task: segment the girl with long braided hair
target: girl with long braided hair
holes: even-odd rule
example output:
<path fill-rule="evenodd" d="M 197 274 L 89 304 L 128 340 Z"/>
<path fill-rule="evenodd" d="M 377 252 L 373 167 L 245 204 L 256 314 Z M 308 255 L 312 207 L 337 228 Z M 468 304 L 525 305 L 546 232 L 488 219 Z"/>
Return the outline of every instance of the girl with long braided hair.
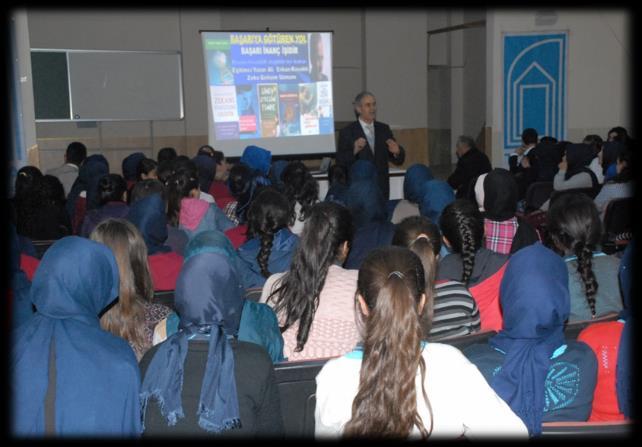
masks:
<path fill-rule="evenodd" d="M 261 300 L 272 306 L 279 317 L 284 339 L 284 355 L 290 360 L 331 357 L 344 354 L 352 349 L 358 341 L 359 336 L 353 313 L 353 299 L 357 283 L 357 271 L 341 268 L 348 253 L 353 234 L 352 219 L 349 209 L 333 202 L 321 202 L 311 207 L 300 237 L 300 242 L 293 255 L 291 268 L 288 272 L 272 275 L 265 283 Z"/>
<path fill-rule="evenodd" d="M 457 348 L 444 344 L 423 342 L 420 318 L 426 305 L 425 282 L 423 267 L 419 257 L 408 249 L 400 247 L 376 248 L 367 256 L 359 270 L 355 308 L 364 324 L 363 343 L 345 355 L 327 362 L 316 378 L 315 437 L 320 438 L 332 437 L 401 439 L 414 438 L 450 438 L 492 436 L 527 436 L 526 427 L 503 400 L 492 390 L 476 367 L 469 362 Z"/>
<path fill-rule="evenodd" d="M 568 322 L 590 320 L 614 312 L 619 312 L 622 308 L 618 282 L 619 259 L 597 250 L 602 234 L 602 226 L 596 204 L 586 194 L 569 192 L 561 194 L 552 200 L 547 216 L 547 229 L 554 249 L 563 256 L 569 271 L 569 287 L 571 298 L 571 310 Z"/>
<path fill-rule="evenodd" d="M 290 231 L 288 227 L 293 224 L 294 214 L 292 205 L 284 195 L 271 187 L 262 187 L 253 199 L 247 212 L 248 225 L 247 234 L 248 240 L 237 249 L 239 256 L 246 264 L 248 268 L 245 274 L 251 276 L 243 281 L 247 288 L 263 287 L 266 280 L 271 274 L 288 270 L 294 250 L 298 244 L 299 238 Z"/>
<path fill-rule="evenodd" d="M 483 246 L 484 228 L 483 219 L 476 205 L 466 199 L 458 199 L 450 204 L 443 210 L 440 220 L 443 242 L 453 252 L 440 260 L 437 280 L 455 280 L 464 283 L 477 303 L 481 320 L 481 330 L 498 330 L 502 328 L 502 316 L 499 301 L 499 289 L 509 255 L 497 253 L 488 249 Z"/>

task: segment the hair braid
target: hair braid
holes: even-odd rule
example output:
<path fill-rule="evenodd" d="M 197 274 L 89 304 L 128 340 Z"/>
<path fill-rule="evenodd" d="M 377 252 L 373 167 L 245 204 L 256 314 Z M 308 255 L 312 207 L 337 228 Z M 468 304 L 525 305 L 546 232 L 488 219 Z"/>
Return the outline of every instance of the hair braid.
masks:
<path fill-rule="evenodd" d="M 261 270 L 261 274 L 266 278 L 270 277 L 270 273 L 268 269 L 268 262 L 272 247 L 273 243 L 274 235 L 272 232 L 266 232 L 262 231 L 259 235 L 260 243 L 260 249 L 257 255 L 257 261 L 259 266 Z"/>
<path fill-rule="evenodd" d="M 476 253 L 474 236 L 473 233 L 468 216 L 464 215 L 461 210 L 455 208 L 454 213 L 460 233 L 461 241 L 461 255 L 463 268 L 461 281 L 468 285 L 469 280 L 472 274 L 474 266 Z"/>
<path fill-rule="evenodd" d="M 592 252 L 590 248 L 582 242 L 578 242 L 574 248 L 575 255 L 577 256 L 577 262 L 578 266 L 577 270 L 581 277 L 583 282 L 587 301 L 590 308 L 592 317 L 595 317 L 596 313 L 596 297 L 598 285 L 595 275 L 592 269 Z"/>

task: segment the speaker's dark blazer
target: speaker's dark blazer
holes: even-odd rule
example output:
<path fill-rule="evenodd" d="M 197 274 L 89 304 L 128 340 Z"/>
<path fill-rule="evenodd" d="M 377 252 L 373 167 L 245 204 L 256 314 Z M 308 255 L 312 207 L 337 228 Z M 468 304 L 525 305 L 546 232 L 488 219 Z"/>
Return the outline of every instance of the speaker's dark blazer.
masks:
<path fill-rule="evenodd" d="M 391 162 L 396 165 L 402 165 L 405 159 L 405 149 L 400 145 L 400 151 L 397 157 L 394 157 L 388 150 L 386 142 L 389 138 L 395 139 L 388 124 L 376 121 L 374 122 L 375 138 L 375 143 L 374 154 L 367 141 L 365 146 L 356 156 L 353 154 L 354 142 L 361 137 L 367 139 L 359 121 L 355 121 L 344 128 L 339 133 L 339 138 L 336 156 L 337 163 L 344 165 L 349 169 L 353 162 L 361 159 L 373 161 L 377 169 L 378 175 L 378 182 L 385 199 L 389 199 L 389 174 L 388 163 Z"/>

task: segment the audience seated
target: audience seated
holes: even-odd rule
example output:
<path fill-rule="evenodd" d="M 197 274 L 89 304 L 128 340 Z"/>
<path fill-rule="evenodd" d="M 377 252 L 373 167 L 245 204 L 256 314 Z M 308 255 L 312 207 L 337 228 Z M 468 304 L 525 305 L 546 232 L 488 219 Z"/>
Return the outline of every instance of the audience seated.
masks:
<path fill-rule="evenodd" d="M 604 184 L 604 175 L 602 165 L 601 163 L 603 139 L 598 135 L 594 134 L 588 134 L 581 143 L 591 146 L 594 157 L 589 165 L 589 169 L 594 173 L 597 179 L 599 184 Z"/>
<path fill-rule="evenodd" d="M 42 437 L 47 435 L 73 437 L 137 437 L 141 434 L 140 391 L 140 374 L 134 353 L 126 341 L 100 329 L 98 316 L 119 295 L 119 270 L 112 251 L 102 244 L 78 237 L 68 236 L 54 243 L 45 254 L 31 286 L 30 297 L 37 310 L 35 315 L 26 323 L 17 328 L 12 338 L 10 363 L 12 405 L 10 422 L 13 437 Z"/>
<path fill-rule="evenodd" d="M 351 213 L 355 230 L 349 253 L 344 265 L 348 269 L 358 269 L 369 252 L 375 248 L 390 245 L 394 231 L 394 226 L 388 219 L 385 200 L 381 192 L 376 175 L 372 176 L 364 172 L 369 171 L 376 172 L 376 168 L 371 161 L 363 160 L 358 160 L 350 167 L 350 184 L 347 194 L 347 206 Z"/>
<path fill-rule="evenodd" d="M 374 249 L 363 262 L 358 275 L 358 312 L 364 325 L 363 345 L 341 357 L 329 360 L 323 367 L 316 379 L 315 438 L 322 439 L 345 437 L 434 438 L 527 437 L 526 427 L 510 408 L 487 384 L 477 368 L 466 359 L 459 350 L 449 345 L 422 342 L 422 331 L 420 320 L 426 301 L 423 267 L 418 257 L 408 249 L 399 247 Z"/>
<path fill-rule="evenodd" d="M 458 199 L 445 208 L 440 219 L 443 243 L 453 252 L 441 259 L 438 267 L 437 280 L 455 280 L 460 281 L 466 285 L 477 303 L 479 309 L 481 321 L 481 330 L 500 330 L 502 326 L 502 316 L 499 301 L 499 289 L 509 256 L 494 252 L 482 246 L 484 233 L 483 219 L 476 206 L 466 199 Z"/>
<path fill-rule="evenodd" d="M 14 224 L 9 223 L 9 282 L 7 291 L 8 293 L 8 309 L 11 320 L 11 327 L 16 328 L 28 321 L 33 315 L 33 309 L 30 296 L 31 279 L 26 273 L 21 265 L 23 256 L 20 252 L 18 237 Z"/>
<path fill-rule="evenodd" d="M 164 244 L 168 236 L 167 227 L 167 221 L 165 213 L 165 203 L 159 194 L 152 194 L 132 204 L 126 219 L 134 224 L 141 234 L 147 247 L 148 261 L 154 290 L 175 290 L 176 283 L 183 261 L 183 257 L 172 251 L 170 247 Z"/>
<path fill-rule="evenodd" d="M 225 231 L 235 226 L 216 205 L 199 198 L 199 189 L 198 178 L 187 170 L 181 169 L 169 178 L 167 190 L 167 214 L 169 224 L 182 230 L 187 234 L 188 239 L 202 231 L 213 230 Z"/>
<path fill-rule="evenodd" d="M 250 204 L 256 192 L 257 184 L 250 168 L 243 164 L 237 164 L 231 168 L 228 182 L 230 191 L 235 200 L 230 202 L 224 208 L 225 215 L 237 225 L 246 224 L 246 214 Z"/>
<path fill-rule="evenodd" d="M 248 240 L 239 247 L 237 251 L 241 260 L 248 266 L 244 273 L 247 277 L 242 282 L 250 287 L 263 287 L 266 280 L 272 273 L 284 272 L 289 269 L 292 255 L 300 239 L 290 231 L 289 227 L 293 222 L 294 218 L 292 205 L 284 195 L 270 187 L 265 187 L 259 192 L 251 203 L 247 213 L 248 225 L 247 235 Z"/>
<path fill-rule="evenodd" d="M 536 182 L 553 182 L 554 177 L 558 170 L 558 166 L 562 159 L 563 153 L 563 146 L 556 140 L 549 137 L 542 137 L 539 142 L 532 150 L 532 155 L 537 161 L 538 166 L 537 173 Z M 529 190 L 527 186 L 525 191 Z"/>
<path fill-rule="evenodd" d="M 633 241 L 626 248 L 619 269 L 619 279 L 624 307 L 617 321 L 600 322 L 589 325 L 578 335 L 577 339 L 589 345 L 598 359 L 598 375 L 589 422 L 610 421 L 621 421 L 630 417 L 630 407 L 631 403 L 626 401 L 632 397 L 630 393 L 630 373 L 624 373 L 630 369 L 630 358 L 631 352 L 624 352 L 630 345 L 631 340 L 626 339 L 631 336 L 632 313 L 631 290 L 633 251 Z M 623 414 L 628 407 L 629 412 Z M 627 334 L 623 332 L 627 327 Z M 624 351 L 620 348 L 624 345 Z"/>
<path fill-rule="evenodd" d="M 604 221 L 606 207 L 611 200 L 623 198 L 633 197 L 634 191 L 634 181 L 632 167 L 632 151 L 627 148 L 623 148 L 618 154 L 616 160 L 616 175 L 605 183 L 594 200 L 602 221 Z"/>
<path fill-rule="evenodd" d="M 61 166 L 47 170 L 45 174 L 57 177 L 63 185 L 65 198 L 68 195 L 74 182 L 78 175 L 80 167 L 86 158 L 87 156 L 87 148 L 83 143 L 77 142 L 71 142 L 66 149 L 64 159 L 65 163 Z"/>
<path fill-rule="evenodd" d="M 620 259 L 596 250 L 602 235 L 602 225 L 595 205 L 589 197 L 580 193 L 567 193 L 554 198 L 547 215 L 547 227 L 555 250 L 561 254 L 568 268 L 571 309 L 568 322 L 590 320 L 614 312 L 620 312 L 622 305 L 617 278 Z"/>
<path fill-rule="evenodd" d="M 149 158 L 141 159 L 138 165 L 136 173 L 136 181 L 138 182 L 151 179 L 158 179 L 157 171 L 158 167 L 158 163 L 154 160 Z M 131 189 L 128 190 L 131 191 Z"/>
<path fill-rule="evenodd" d="M 597 361 L 591 349 L 585 343 L 564 340 L 564 324 L 569 315 L 570 309 L 568 274 L 561 259 L 553 252 L 539 242 L 517 252 L 511 258 L 502 281 L 500 295 L 505 327 L 485 345 L 474 345 L 464 350 L 469 360 L 476 365 L 492 387 L 523 421 L 532 437 L 541 434 L 542 422 L 561 421 L 585 421 L 589 418 L 597 374 Z"/>
<path fill-rule="evenodd" d="M 109 174 L 109 165 L 107 160 L 102 154 L 94 154 L 87 157 L 80 168 L 79 173 L 67 197 L 67 201 L 65 206 L 68 214 L 71 220 L 73 234 L 78 234 L 87 211 L 94 209 L 98 207 L 99 199 L 98 182 L 103 175 Z"/>
<path fill-rule="evenodd" d="M 35 177 L 26 196 L 21 200 L 17 215 L 17 230 L 19 234 L 32 240 L 55 240 L 71 234 L 71 223 L 65 209 L 64 189 L 61 183 L 56 177 L 49 175 Z"/>
<path fill-rule="evenodd" d="M 450 280 L 435 281 L 437 266 L 441 244 L 441 235 L 437 226 L 424 216 L 410 216 L 401 221 L 397 226 L 392 241 L 392 245 L 406 247 L 418 255 L 424 269 L 426 284 L 425 288 L 427 297 L 426 311 L 422 315 L 420 321 L 424 334 L 424 338 L 433 341 L 470 334 L 480 330 L 480 315 L 476 302 L 464 284 L 458 281 Z"/>
<path fill-rule="evenodd" d="M 286 160 L 279 160 L 272 162 L 271 167 L 269 173 L 269 179 L 273 187 L 279 191 L 283 193 L 284 184 L 283 182 L 282 175 L 285 169 L 290 163 Z"/>
<path fill-rule="evenodd" d="M 303 229 L 304 222 L 308 215 L 312 206 L 318 202 L 319 190 L 319 186 L 317 181 L 310 173 L 307 167 L 301 161 L 292 161 L 284 169 L 281 175 L 281 179 L 283 183 L 283 193 L 293 204 L 295 216 L 294 224 L 289 228 L 295 235 L 300 235 Z"/>
<path fill-rule="evenodd" d="M 521 137 L 522 141 L 522 145 L 511 154 L 508 159 L 509 169 L 510 173 L 514 175 L 515 180 L 518 186 L 518 199 L 523 199 L 529 186 L 537 180 L 539 176 L 539 160 L 537 156 L 538 153 L 536 149 L 538 141 L 538 135 L 536 130 L 532 128 L 528 128 L 523 130 Z"/>
<path fill-rule="evenodd" d="M 168 316 L 172 312 L 169 307 L 156 303 L 152 303 L 153 293 L 153 284 L 147 261 L 147 248 L 141 234 L 132 223 L 123 219 L 116 219 L 110 218 L 97 225 L 90 235 L 90 239 L 102 243 L 111 249 L 116 259 L 119 269 L 120 282 L 119 291 L 119 300 L 100 316 L 101 327 L 114 335 L 124 338 L 130 345 L 139 361 L 147 350 L 152 346 L 153 330 L 157 323 Z"/>
<path fill-rule="evenodd" d="M 628 145 L 620 140 L 609 140 L 603 144 L 602 148 L 601 159 L 602 157 L 601 163 L 604 177 L 604 181 L 610 180 L 617 175 L 617 155 L 626 149 Z"/>
<path fill-rule="evenodd" d="M 36 178 L 41 178 L 43 175 L 39 169 L 33 166 L 24 166 L 17 171 L 14 186 L 14 196 L 9 199 L 9 209 L 10 221 L 17 227 L 21 225 L 20 221 L 26 219 L 20 215 L 23 213 L 25 201 L 31 194 Z M 19 229 L 17 234 L 20 234 Z"/>
<path fill-rule="evenodd" d="M 495 168 L 487 174 L 483 181 L 482 204 L 477 204 L 484 208 L 482 214 L 484 221 L 484 246 L 488 249 L 503 254 L 511 254 L 524 247 L 532 244 L 539 240 L 538 233 L 521 217 L 516 216 L 518 196 L 517 183 L 509 171 L 501 168 Z"/>
<path fill-rule="evenodd" d="M 99 201 L 99 207 L 87 212 L 83 221 L 79 235 L 83 237 L 87 237 L 99 223 L 109 218 L 125 218 L 129 210 L 127 203 L 127 185 L 123 177 L 117 174 L 109 174 L 102 177 L 99 181 L 98 187 Z"/>
<path fill-rule="evenodd" d="M 465 196 L 469 187 L 471 182 L 478 176 L 491 170 L 491 164 L 486 154 L 477 149 L 474 140 L 467 136 L 460 136 L 457 141 L 456 146 L 456 153 L 458 160 L 454 172 L 448 177 L 447 182 L 456 192 L 456 197 L 461 198 Z"/>
<path fill-rule="evenodd" d="M 211 183 L 209 191 L 209 194 L 214 197 L 217 205 L 222 211 L 229 203 L 235 200 L 227 184 L 230 172 L 230 166 L 226 160 L 223 152 L 214 150 L 214 154 L 213 157 L 216 163 L 215 168 L 214 179 Z"/>
<path fill-rule="evenodd" d="M 273 307 L 279 318 L 280 325 L 283 329 L 284 354 L 289 361 L 338 356 L 350 351 L 360 339 L 354 317 L 354 298 L 357 280 L 357 270 L 348 270 L 341 267 L 347 256 L 352 238 L 352 218 L 348 209 L 338 204 L 330 202 L 323 202 L 312 206 L 300 237 L 300 241 L 293 254 L 290 268 L 287 272 L 271 275 L 264 284 L 260 302 L 266 302 Z"/>
<path fill-rule="evenodd" d="M 341 164 L 333 164 L 328 171 L 328 182 L 329 188 L 323 201 L 329 202 L 328 201 L 337 203 L 347 207 L 348 174 L 346 166 Z"/>
<path fill-rule="evenodd" d="M 236 340 L 243 302 L 237 274 L 224 255 L 216 253 L 200 253 L 189 258 L 185 263 L 177 283 L 175 298 L 176 309 L 180 317 L 180 330 L 148 351 L 140 365 L 143 381 L 141 394 L 145 436 L 202 436 L 215 435 L 249 437 L 281 436 L 283 429 L 279 396 L 275 381 L 272 361 L 263 347 Z"/>
<path fill-rule="evenodd" d="M 412 216 L 416 216 L 420 214 L 418 205 L 422 198 L 422 187 L 424 183 L 434 178 L 433 174 L 429 167 L 420 163 L 416 163 L 408 168 L 404 176 L 403 191 L 404 199 L 399 201 L 395 207 L 390 220 L 393 224 L 397 224 L 407 217 Z"/>
<path fill-rule="evenodd" d="M 159 150 L 157 156 L 157 161 L 159 165 L 159 166 L 164 162 L 168 161 L 172 161 L 177 158 L 177 154 L 176 150 L 172 147 L 164 147 Z"/>
<path fill-rule="evenodd" d="M 204 145 L 199 148 L 196 156 L 191 161 L 195 164 L 197 168 L 199 188 L 202 192 L 208 193 L 210 196 L 209 191 L 211 184 L 214 179 L 216 168 L 216 161 L 214 158 L 214 149 L 208 145 Z"/>
<path fill-rule="evenodd" d="M 122 176 L 126 183 L 126 189 L 129 191 L 133 185 L 137 182 L 138 178 L 138 170 L 140 163 L 147 157 L 141 152 L 135 152 L 125 157 L 122 161 L 121 167 L 122 169 Z"/>
<path fill-rule="evenodd" d="M 270 151 L 260 147 L 251 145 L 245 148 L 239 162 L 249 168 L 252 175 L 255 179 L 256 184 L 266 186 L 271 184 L 269 179 L 272 155 Z"/>
<path fill-rule="evenodd" d="M 440 218 L 443 211 L 446 207 L 455 200 L 455 195 L 453 190 L 446 182 L 435 179 L 425 181 L 421 187 L 421 198 L 419 202 L 419 207 L 420 215 L 427 217 L 432 222 L 440 222 Z"/>

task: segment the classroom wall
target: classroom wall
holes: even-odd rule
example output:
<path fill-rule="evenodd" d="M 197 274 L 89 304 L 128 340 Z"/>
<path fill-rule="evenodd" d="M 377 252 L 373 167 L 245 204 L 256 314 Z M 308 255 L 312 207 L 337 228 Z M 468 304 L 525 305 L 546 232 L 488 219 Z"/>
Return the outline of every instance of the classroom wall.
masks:
<path fill-rule="evenodd" d="M 144 121 L 81 123 L 37 123 L 36 127 L 40 156 L 40 168 L 45 169 L 61 164 L 66 144 L 74 140 L 84 141 L 90 153 L 101 152 L 108 158 L 113 171 L 117 171 L 122 159 L 131 152 L 140 151 L 153 158 L 162 146 L 175 146 L 178 152 L 192 156 L 200 145 L 207 143 L 207 103 L 205 72 L 199 30 L 253 30 L 269 28 L 273 30 L 334 30 L 333 66 L 335 119 L 340 122 L 353 121 L 352 100 L 359 91 L 367 87 L 377 95 L 380 120 L 390 123 L 409 153 L 408 161 L 427 161 L 426 114 L 426 10 L 417 15 L 409 11 L 387 13 L 359 9 L 284 11 L 269 9 L 236 10 L 232 9 L 121 11 L 115 10 L 61 11 L 36 9 L 28 11 L 29 33 L 32 48 L 68 49 L 168 50 L 182 52 L 185 119 L 178 121 Z M 388 65 L 391 55 L 400 45 L 405 45 L 406 50 L 394 55 L 395 68 Z M 388 81 L 390 73 L 404 80 L 392 89 Z M 367 38 L 373 41 L 368 51 L 365 44 Z"/>
<path fill-rule="evenodd" d="M 566 138 L 571 141 L 581 141 L 586 134 L 599 134 L 604 138 L 611 127 L 621 125 L 629 130 L 632 123 L 630 108 L 631 89 L 629 76 L 631 71 L 632 47 L 630 32 L 629 13 L 625 10 L 554 10 L 557 16 L 556 23 L 549 25 L 537 25 L 537 11 L 521 9 L 517 11 L 497 11 L 487 14 L 487 54 L 486 122 L 491 129 L 492 149 L 492 165 L 497 166 L 507 166 L 502 145 L 503 138 L 502 85 L 502 33 L 513 32 L 531 32 L 568 31 L 567 132 Z"/>

